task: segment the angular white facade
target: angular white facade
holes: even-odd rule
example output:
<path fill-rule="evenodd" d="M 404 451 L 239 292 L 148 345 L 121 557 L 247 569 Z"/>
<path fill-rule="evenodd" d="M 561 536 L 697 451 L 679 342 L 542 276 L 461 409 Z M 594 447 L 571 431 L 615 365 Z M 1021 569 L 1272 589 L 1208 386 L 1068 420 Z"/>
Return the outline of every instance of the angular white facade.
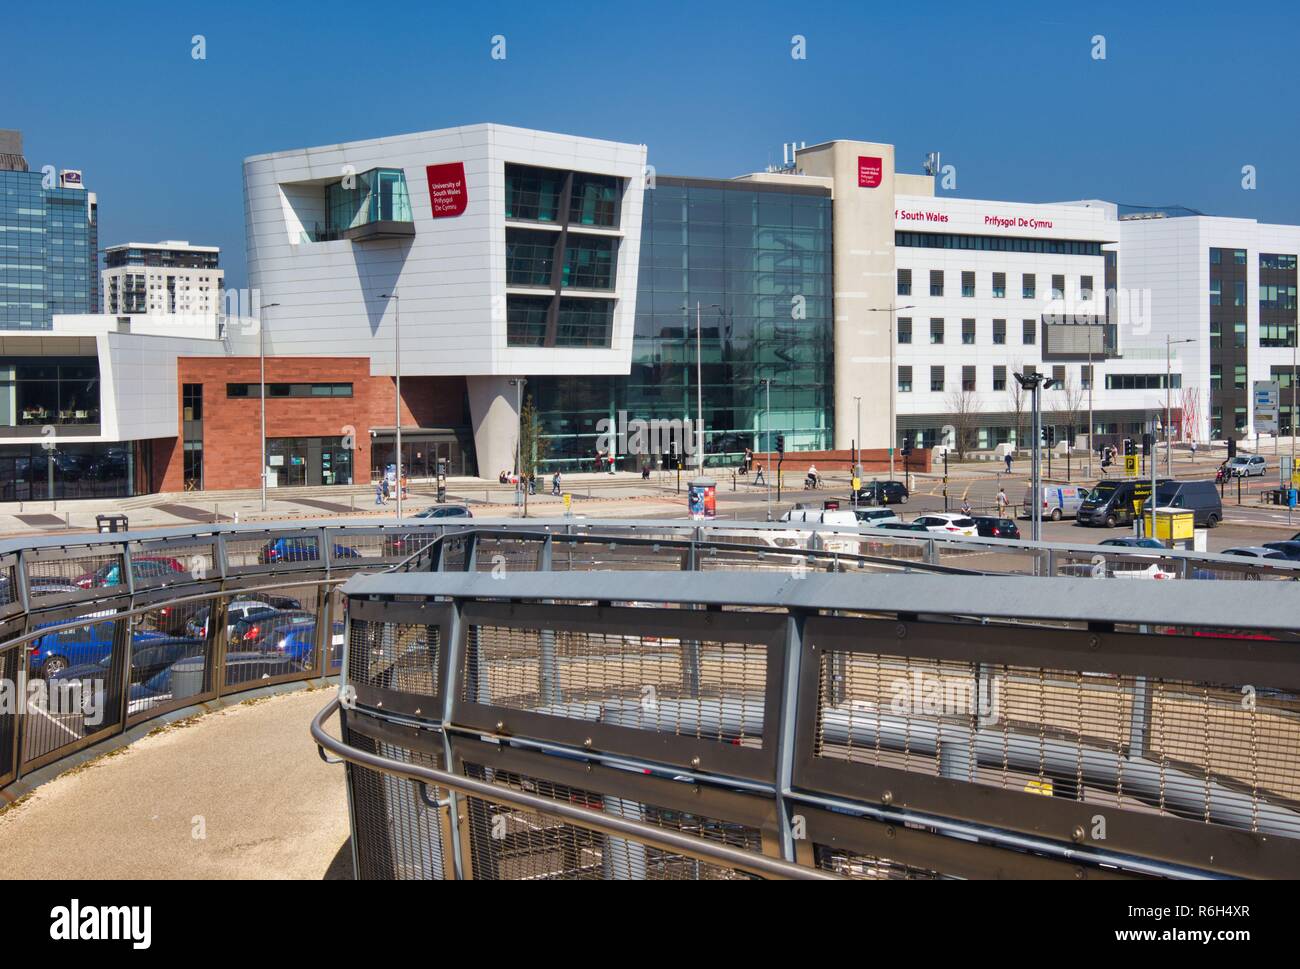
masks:
<path fill-rule="evenodd" d="M 400 312 L 400 374 L 466 376 L 481 468 L 509 467 L 515 436 L 515 392 L 507 379 L 529 375 L 625 374 L 629 373 L 639 253 L 646 147 L 487 124 L 253 156 L 243 163 L 251 308 L 275 306 L 262 312 L 267 355 L 368 356 L 373 375 L 393 375 Z M 617 253 L 613 291 L 599 294 L 616 300 L 608 347 L 507 346 L 507 309 L 505 166 L 509 164 L 609 176 L 622 180 L 617 227 L 582 231 L 616 237 Z M 401 170 L 409 193 L 411 234 L 402 237 L 316 241 L 330 220 L 325 208 L 325 187 L 374 169 Z M 463 167 L 463 184 L 452 188 L 451 206 L 430 185 Z"/>

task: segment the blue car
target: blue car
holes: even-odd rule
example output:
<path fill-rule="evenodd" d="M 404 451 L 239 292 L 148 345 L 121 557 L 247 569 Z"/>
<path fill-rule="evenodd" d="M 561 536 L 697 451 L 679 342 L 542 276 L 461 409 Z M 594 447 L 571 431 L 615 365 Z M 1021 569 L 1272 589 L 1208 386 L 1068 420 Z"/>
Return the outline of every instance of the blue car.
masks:
<path fill-rule="evenodd" d="M 108 619 L 57 632 L 52 632 L 36 640 L 30 648 L 30 675 L 51 678 L 72 666 L 97 665 L 111 657 L 113 645 L 114 620 Z M 154 631 L 140 631 L 133 634 L 133 644 L 137 650 L 144 644 L 171 638 Z"/>
<path fill-rule="evenodd" d="M 308 622 L 291 624 L 277 628 L 272 628 L 261 645 L 264 650 L 283 656 L 301 668 L 308 668 L 314 659 L 316 626 L 314 618 Z M 342 644 L 344 632 L 344 622 L 337 621 L 333 624 L 331 645 L 336 647 Z M 341 664 L 341 650 L 330 649 L 334 656 L 330 663 L 332 668 L 338 668 Z"/>
<path fill-rule="evenodd" d="M 295 537 L 282 537 L 273 540 L 259 550 L 258 557 L 259 564 L 267 565 L 284 562 L 319 561 L 320 555 L 318 540 L 313 536 L 299 536 Z M 361 554 L 355 549 L 334 543 L 331 553 L 333 559 L 348 558 L 360 558 Z"/>

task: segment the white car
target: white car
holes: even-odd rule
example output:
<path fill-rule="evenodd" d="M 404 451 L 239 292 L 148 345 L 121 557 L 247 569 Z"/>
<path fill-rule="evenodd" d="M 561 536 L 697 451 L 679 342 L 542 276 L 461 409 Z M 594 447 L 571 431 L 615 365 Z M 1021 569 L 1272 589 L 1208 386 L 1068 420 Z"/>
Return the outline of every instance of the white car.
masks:
<path fill-rule="evenodd" d="M 978 530 L 975 521 L 969 516 L 959 513 L 927 513 L 913 519 L 913 523 L 923 525 L 928 532 L 953 535 L 959 535 L 965 537 L 978 537 Z"/>
<path fill-rule="evenodd" d="M 853 513 L 856 517 L 858 525 L 864 527 L 872 527 L 887 523 L 902 522 L 901 518 L 891 509 L 882 507 L 874 507 L 866 508 L 858 507 L 853 509 Z"/>
<path fill-rule="evenodd" d="M 1244 546 L 1224 549 L 1221 554 L 1250 558 L 1284 560 L 1286 556 L 1279 550 L 1263 546 Z"/>
<path fill-rule="evenodd" d="M 1266 469 L 1266 462 L 1264 457 L 1260 455 L 1244 456 L 1239 455 L 1228 462 L 1227 467 L 1229 475 L 1236 477 L 1264 476 Z"/>

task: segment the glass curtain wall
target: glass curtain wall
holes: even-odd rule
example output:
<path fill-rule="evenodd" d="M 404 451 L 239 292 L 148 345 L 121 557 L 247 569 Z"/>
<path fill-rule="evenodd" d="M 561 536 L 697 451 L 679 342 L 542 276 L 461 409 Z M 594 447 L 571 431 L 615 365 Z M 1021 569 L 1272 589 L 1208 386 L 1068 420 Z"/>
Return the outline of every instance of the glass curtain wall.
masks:
<path fill-rule="evenodd" d="M 788 450 L 830 448 L 833 428 L 833 345 L 831 199 L 818 188 L 795 193 L 786 187 L 660 176 L 654 189 L 646 191 L 631 374 L 626 377 L 533 377 L 528 382 L 542 422 L 546 470 L 588 470 L 595 467 L 599 420 L 617 421 L 620 410 L 631 420 L 678 420 L 696 417 L 696 303 L 700 304 L 700 342 L 707 466 L 737 464 L 745 448 L 769 449 L 773 441 L 761 432 L 784 433 Z M 638 470 L 646 457 L 618 455 L 620 468 Z M 771 380 L 771 428 L 766 427 L 764 380 Z"/>

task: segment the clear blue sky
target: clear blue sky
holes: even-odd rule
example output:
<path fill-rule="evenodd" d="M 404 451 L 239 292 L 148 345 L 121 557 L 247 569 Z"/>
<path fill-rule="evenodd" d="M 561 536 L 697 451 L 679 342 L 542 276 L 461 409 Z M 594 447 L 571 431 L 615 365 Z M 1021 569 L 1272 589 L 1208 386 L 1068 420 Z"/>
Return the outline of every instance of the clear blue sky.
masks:
<path fill-rule="evenodd" d="M 958 169 L 955 195 L 1029 201 L 1098 197 L 1133 203 L 1184 204 L 1210 213 L 1300 224 L 1300 132 L 1294 95 L 1300 74 L 1300 16 L 1294 3 L 1174 4 L 1093 3 L 1078 11 L 1047 4 L 788 3 L 416 2 L 398 4 L 263 2 L 174 3 L 15 3 L 3 14 L 0 126 L 23 129 L 29 163 L 82 169 L 101 202 L 101 245 L 171 237 L 222 246 L 229 286 L 245 284 L 241 160 L 248 154 L 489 121 L 646 144 L 659 173 L 729 177 L 779 161 L 782 142 L 857 138 L 895 143 L 900 170 L 917 171 L 925 151 L 938 150 Z M 1259 173 L 1255 192 L 1241 189 L 1241 168 L 1250 163 Z M 507 60 L 489 57 L 494 33 L 507 37 Z M 793 34 L 807 37 L 807 60 L 790 58 Z M 1094 34 L 1106 36 L 1107 59 L 1090 57 Z M 194 34 L 206 37 L 206 61 L 190 57 Z"/>

